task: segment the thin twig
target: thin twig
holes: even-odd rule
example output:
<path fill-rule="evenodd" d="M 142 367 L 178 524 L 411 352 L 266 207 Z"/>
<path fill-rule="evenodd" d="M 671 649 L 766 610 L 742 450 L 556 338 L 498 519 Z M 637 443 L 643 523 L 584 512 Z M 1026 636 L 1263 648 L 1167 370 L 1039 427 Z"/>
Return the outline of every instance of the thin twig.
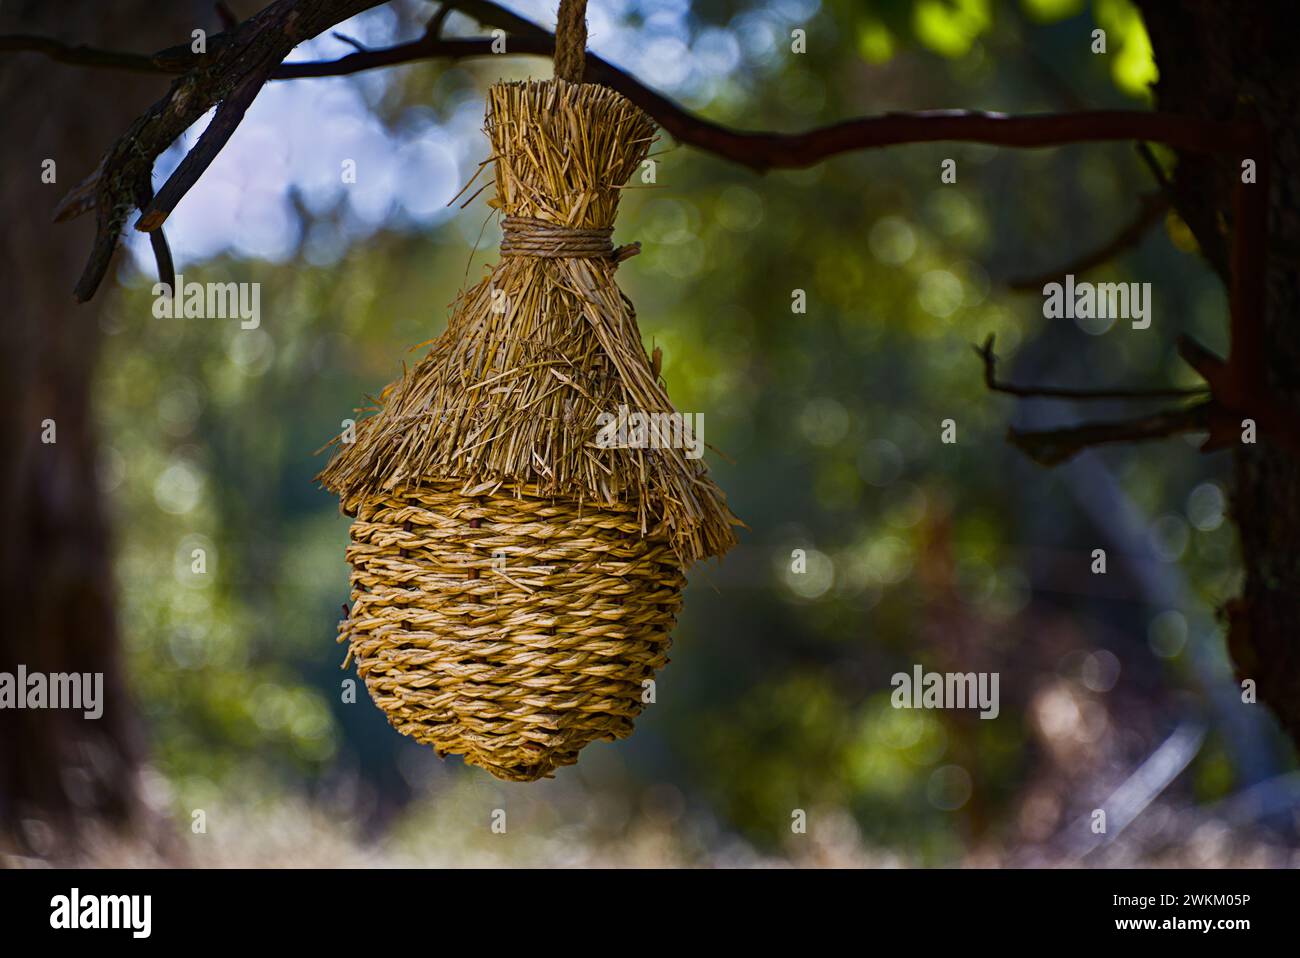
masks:
<path fill-rule="evenodd" d="M 0 35 L 0 53 L 23 52 L 33 52 L 42 54 L 54 61 L 67 64 L 120 71 L 159 74 L 178 72 L 163 67 L 150 55 L 107 50 L 79 44 L 74 45 L 46 37 L 24 34 Z"/>
<path fill-rule="evenodd" d="M 184 158 L 152 200 L 142 211 L 135 229 L 148 232 L 159 228 L 179 202 L 215 159 L 242 120 L 248 108 L 262 88 L 274 64 L 269 61 L 250 72 L 222 102 L 211 122 L 200 137 L 198 142 Z"/>
<path fill-rule="evenodd" d="M 348 35 L 338 31 L 333 31 L 332 36 L 342 42 L 350 46 L 355 50 L 361 53 L 368 53 L 372 51 L 358 40 Z"/>
<path fill-rule="evenodd" d="M 1080 400 L 1134 400 L 1176 398 L 1205 398 L 1209 392 L 1207 387 L 1189 388 L 1117 389 L 1101 390 L 1045 386 L 1025 387 L 998 381 L 996 377 L 996 356 L 994 352 L 995 335 L 989 334 L 982 346 L 971 345 L 975 352 L 983 359 L 985 384 L 989 390 L 1025 398 L 1046 398 Z"/>
<path fill-rule="evenodd" d="M 440 38 L 442 30 L 449 15 L 453 11 L 453 7 L 447 3 L 442 3 L 428 22 L 425 29 L 424 36 L 428 38 Z"/>
<path fill-rule="evenodd" d="M 175 289 L 175 276 L 174 261 L 164 231 L 160 226 L 149 233 L 150 244 L 155 258 L 159 282 L 167 285 L 169 289 Z M 137 201 L 141 209 L 147 208 L 154 198 L 150 175 L 143 175 L 137 188 Z"/>
<path fill-rule="evenodd" d="M 1068 274 L 1081 275 L 1109 262 L 1125 251 L 1138 245 L 1151 228 L 1160 223 L 1170 208 L 1170 199 L 1163 192 L 1139 196 L 1139 209 L 1136 215 L 1122 230 L 1106 243 L 1063 266 L 1041 274 L 1012 280 L 1008 284 L 1008 288 L 1014 291 L 1037 291 L 1047 284 L 1058 280 Z"/>

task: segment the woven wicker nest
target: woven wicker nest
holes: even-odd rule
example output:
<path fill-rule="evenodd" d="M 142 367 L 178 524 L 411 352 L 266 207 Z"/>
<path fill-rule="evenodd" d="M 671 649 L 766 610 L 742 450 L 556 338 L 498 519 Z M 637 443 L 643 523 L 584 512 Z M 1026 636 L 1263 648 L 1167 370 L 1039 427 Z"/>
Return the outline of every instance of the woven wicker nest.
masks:
<path fill-rule="evenodd" d="M 628 736 L 656 670 L 664 666 L 688 565 L 734 545 L 735 520 L 703 465 L 680 448 L 606 448 L 596 441 L 601 416 L 623 407 L 649 414 L 675 412 L 641 341 L 633 309 L 613 280 L 623 254 L 609 242 L 621 187 L 639 167 L 655 135 L 652 122 L 617 92 L 558 80 L 496 85 L 490 89 L 487 117 L 499 208 L 507 219 L 501 259 L 483 280 L 457 297 L 447 329 L 424 358 L 385 391 L 319 477 L 351 516 L 352 605 L 338 632 L 374 700 L 400 732 L 506 779 L 531 782 L 575 761 L 584 744 Z"/>

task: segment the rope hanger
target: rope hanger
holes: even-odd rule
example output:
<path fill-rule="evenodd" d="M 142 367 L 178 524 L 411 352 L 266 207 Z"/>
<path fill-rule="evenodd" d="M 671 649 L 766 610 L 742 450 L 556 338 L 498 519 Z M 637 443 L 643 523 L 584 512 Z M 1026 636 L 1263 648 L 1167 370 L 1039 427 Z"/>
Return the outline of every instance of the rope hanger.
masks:
<path fill-rule="evenodd" d="M 582 83 L 585 69 L 585 50 L 587 39 L 587 29 L 585 17 L 587 0 L 560 0 L 555 35 L 554 73 L 556 77 L 574 83 Z"/>

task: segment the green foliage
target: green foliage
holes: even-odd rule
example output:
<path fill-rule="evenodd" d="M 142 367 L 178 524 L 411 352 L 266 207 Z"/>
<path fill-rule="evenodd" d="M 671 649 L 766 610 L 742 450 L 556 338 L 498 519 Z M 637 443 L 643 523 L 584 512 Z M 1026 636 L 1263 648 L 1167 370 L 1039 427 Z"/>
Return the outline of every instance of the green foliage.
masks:
<path fill-rule="evenodd" d="M 1095 7 L 1097 22 L 1117 41 L 1111 50 L 1113 55 L 1112 76 L 1117 86 L 1130 95 L 1141 96 L 1158 77 L 1151 45 L 1139 12 L 1129 0 L 1096 0 Z"/>

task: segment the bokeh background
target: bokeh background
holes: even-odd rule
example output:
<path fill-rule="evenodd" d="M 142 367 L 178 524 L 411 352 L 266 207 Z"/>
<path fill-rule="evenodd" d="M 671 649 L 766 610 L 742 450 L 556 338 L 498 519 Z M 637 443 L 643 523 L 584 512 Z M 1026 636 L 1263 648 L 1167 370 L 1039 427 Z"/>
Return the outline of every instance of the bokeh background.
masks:
<path fill-rule="evenodd" d="M 261 325 L 152 316 L 153 259 L 137 240 L 119 260 L 95 388 L 102 491 L 110 501 L 127 674 L 148 734 L 150 798 L 172 823 L 183 859 L 195 864 L 1298 864 L 1296 760 L 1263 706 L 1241 704 L 1214 609 L 1237 592 L 1237 550 L 1226 510 L 1227 459 L 1197 452 L 1198 436 L 1090 452 L 1052 471 L 1035 466 L 1005 442 L 1007 424 L 1037 428 L 1132 412 L 1131 405 L 1016 400 L 986 391 L 973 345 L 994 333 L 1003 375 L 1018 382 L 1081 386 L 1194 385 L 1173 344 L 1182 331 L 1221 351 L 1226 345 L 1226 296 L 1174 216 L 1088 279 L 1153 284 L 1153 325 L 1043 319 L 1041 294 L 1013 292 L 1012 281 L 1065 264 L 1114 235 L 1157 184 L 1130 143 L 1030 151 L 935 143 L 848 155 L 807 170 L 760 175 L 661 139 L 656 184 L 627 190 L 615 239 L 644 247 L 618 274 L 679 409 L 703 413 L 713 472 L 747 526 L 733 554 L 695 568 L 669 666 L 632 739 L 587 748 L 579 765 L 535 786 L 504 784 L 396 735 L 365 694 L 345 705 L 335 624 L 347 595 L 347 519 L 312 479 L 325 460 L 316 451 L 444 327 L 451 299 L 493 259 L 500 232 L 486 196 L 447 206 L 488 153 L 481 129 L 485 86 L 498 79 L 550 75 L 545 59 L 502 57 L 270 84 L 218 160 L 168 221 L 168 235 L 185 281 L 261 283 Z M 704 0 L 594 0 L 589 7 L 591 49 L 702 115 L 740 128 L 794 130 L 888 110 L 966 108 L 1019 113 L 1146 105 L 1154 68 L 1142 23 L 1126 0 Z M 890 677 L 919 663 L 929 670 L 1000 672 L 1001 716 L 890 708 Z M 418 37 L 433 6 L 399 1 L 339 28 L 370 47 Z M 105 838 L 98 860 L 150 862 L 153 852 Z M 297 60 L 345 55 L 353 47 L 329 35 L 299 48 Z M 511 9 L 553 26 L 550 0 L 515 0 Z M 159 184 L 202 130 L 200 125 L 159 166 Z M 472 20 L 452 13 L 448 34 L 480 35 Z M 1094 836 L 1087 816 L 1104 806 L 1111 828 Z M 807 30 L 807 54 L 789 52 L 793 28 Z M 1094 28 L 1107 30 L 1107 55 L 1089 51 Z M 957 183 L 939 182 L 943 159 L 957 160 Z M 939 442 L 945 418 L 957 420 L 958 443 Z M 191 572 L 192 549 L 207 550 L 207 574 Z M 507 834 L 491 832 L 492 810 L 508 811 Z M 1107 574 L 1090 573 L 1095 548 L 1107 550 Z M 791 313 L 792 290 L 806 290 L 807 313 Z M 807 834 L 791 831 L 795 809 L 807 812 Z M 791 571 L 795 549 L 806 550 L 807 572 Z"/>

